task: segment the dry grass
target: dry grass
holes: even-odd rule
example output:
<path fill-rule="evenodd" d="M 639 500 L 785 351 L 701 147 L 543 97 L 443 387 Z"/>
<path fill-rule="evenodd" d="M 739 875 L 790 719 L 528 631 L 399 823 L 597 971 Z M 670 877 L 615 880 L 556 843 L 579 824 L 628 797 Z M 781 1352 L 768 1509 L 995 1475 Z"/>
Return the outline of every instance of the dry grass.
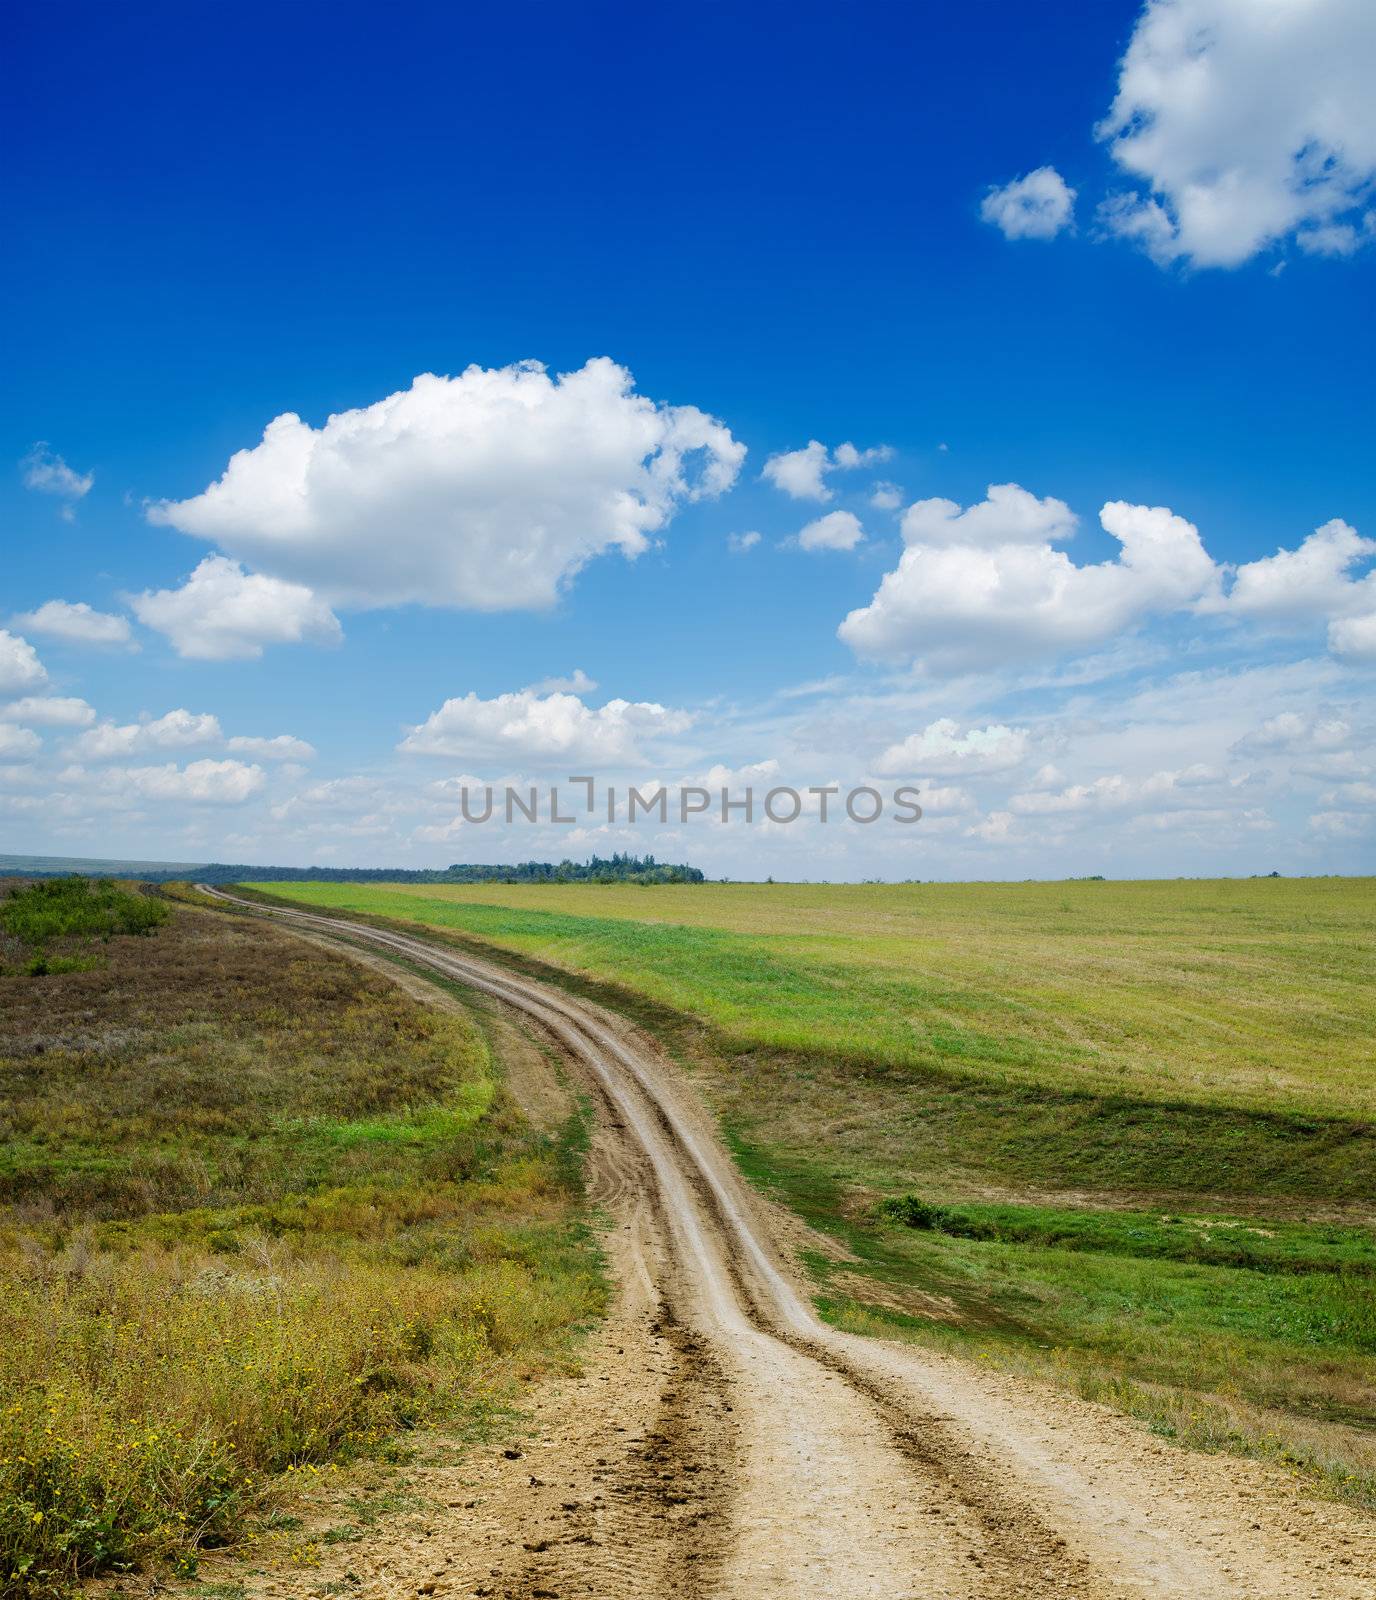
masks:
<path fill-rule="evenodd" d="M 515 1372 L 559 1360 L 570 1330 L 599 1308 L 602 1284 L 581 1223 L 577 1128 L 554 1140 L 533 1134 L 501 1091 L 484 1038 L 466 1016 L 423 1007 L 377 973 L 258 925 L 182 909 L 151 939 L 112 941 L 103 970 L 0 978 L 0 1265 L 5 1287 L 0 1322 L 0 1594 L 57 1594 L 79 1575 L 165 1563 L 191 1570 L 197 1548 L 232 1541 L 301 1474 L 322 1470 L 426 1419 L 475 1415 L 501 1395 Z"/>

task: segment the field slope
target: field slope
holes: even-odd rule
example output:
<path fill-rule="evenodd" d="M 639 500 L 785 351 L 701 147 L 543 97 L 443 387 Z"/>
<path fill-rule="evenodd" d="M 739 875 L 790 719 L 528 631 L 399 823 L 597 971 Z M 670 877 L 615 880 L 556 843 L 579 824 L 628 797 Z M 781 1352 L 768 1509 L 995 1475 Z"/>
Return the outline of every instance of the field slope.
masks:
<path fill-rule="evenodd" d="M 808 1257 L 821 1307 L 834 1320 L 1035 1368 L 1150 1418 L 1157 1430 L 1201 1444 L 1281 1455 L 1343 1494 L 1376 1499 L 1376 1400 L 1370 1376 L 1376 1347 L 1376 1127 L 1376 887 L 1368 880 L 881 886 L 711 885 L 688 888 L 280 885 L 293 902 L 412 921 L 458 941 L 475 941 L 633 1012 L 696 1072 L 747 1172 L 802 1213 L 822 1241 Z"/>

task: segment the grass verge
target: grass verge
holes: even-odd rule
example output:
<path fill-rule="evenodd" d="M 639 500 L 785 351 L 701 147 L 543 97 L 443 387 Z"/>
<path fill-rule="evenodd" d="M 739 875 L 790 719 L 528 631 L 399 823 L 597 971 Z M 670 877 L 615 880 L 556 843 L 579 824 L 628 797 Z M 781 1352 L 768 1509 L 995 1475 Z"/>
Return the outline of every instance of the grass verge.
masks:
<path fill-rule="evenodd" d="M 634 1015 L 693 1072 L 719 1113 L 746 1174 L 808 1220 L 824 1242 L 807 1260 L 824 1314 L 857 1331 L 884 1332 L 1036 1372 L 1141 1416 L 1156 1430 L 1200 1447 L 1233 1449 L 1281 1460 L 1329 1492 L 1376 1505 L 1376 1309 L 1371 1196 L 1376 1190 L 1376 1131 L 1368 1117 L 1336 1109 L 1326 1080 L 1262 1103 L 1254 1060 L 1247 1094 L 1230 1093 L 1236 1074 L 1198 1088 L 1199 1057 L 1186 1075 L 1163 1063 L 1153 1082 L 1049 1069 L 1039 1083 L 1018 1069 L 897 1058 L 880 1047 L 890 1024 L 867 989 L 874 1039 L 852 1056 L 827 1037 L 816 1050 L 770 1046 L 774 937 L 728 928 L 733 940 L 757 943 L 765 1023 L 722 1025 L 720 1004 L 694 1011 L 663 999 L 664 928 L 632 923 L 621 908 L 580 933 L 566 908 L 544 915 L 542 890 L 493 910 L 351 886 L 291 885 L 292 900 L 353 901 L 366 918 L 403 903 L 410 921 Z M 1334 973 L 1361 969 L 1370 952 L 1329 946 L 1361 939 L 1372 901 L 1339 884 L 1332 907 L 1317 892 L 1255 910 L 1272 885 L 1242 886 L 1263 926 L 1280 914 L 1297 922 L 1279 948 L 1313 947 L 1286 984 L 1311 991 L 1295 1011 L 1298 1032 Z M 1187 974 L 1219 939 L 1216 923 L 1202 927 L 1199 952 L 1178 943 L 1198 886 L 1153 886 L 1147 899 L 1175 932 L 1174 964 Z M 1086 1029 L 1102 1038 L 1125 1025 L 1114 984 L 1079 998 Z M 1006 961 L 1035 966 L 1048 948 L 1042 932 L 1008 919 Z M 677 913 L 662 891 L 609 891 L 652 915 L 706 915 L 690 890 Z M 679 995 L 722 981 L 737 999 L 749 978 L 743 956 L 724 979 L 714 957 L 695 969 Z M 858 928 L 851 890 L 837 892 L 836 924 L 869 946 L 886 900 Z M 1115 942 L 1110 917 L 1096 931 L 1104 971 L 1130 966 L 1134 934 Z M 1347 1057 L 1370 1099 L 1376 1080 L 1369 1052 Z M 990 995 L 987 1029 L 1007 1027 L 1005 996 Z M 1228 980 L 1243 997 L 1254 963 L 1234 962 Z M 941 1225 L 908 1227 L 901 1212 L 907 1202 Z M 671 957 L 676 974 L 692 966 L 691 941 Z M 969 888 L 968 914 L 980 915 L 983 886 L 932 886 Z M 1245 1049 L 1258 1058 L 1265 1041 L 1253 1031 Z M 1342 1008 L 1360 1010 L 1368 1002 L 1348 993 Z M 1182 1007 L 1199 996 L 1182 978 Z M 826 909 L 814 888 L 804 910 Z M 1176 890 L 1174 909 L 1157 895 Z"/>
<path fill-rule="evenodd" d="M 261 926 L 180 907 L 150 939 L 112 939 L 101 970 L 0 976 L 0 1393 L 0 1593 L 55 1596 L 83 1575 L 143 1568 L 194 1571 L 196 1551 L 234 1541 L 288 1494 L 294 1478 L 382 1448 L 400 1431 L 433 1421 L 473 1421 L 504 1402 L 516 1377 L 566 1361 L 570 1338 L 603 1304 L 601 1268 L 582 1208 L 580 1119 L 553 1136 L 533 1132 L 501 1089 L 499 1071 L 474 1020 L 420 1005 L 379 974 Z"/>

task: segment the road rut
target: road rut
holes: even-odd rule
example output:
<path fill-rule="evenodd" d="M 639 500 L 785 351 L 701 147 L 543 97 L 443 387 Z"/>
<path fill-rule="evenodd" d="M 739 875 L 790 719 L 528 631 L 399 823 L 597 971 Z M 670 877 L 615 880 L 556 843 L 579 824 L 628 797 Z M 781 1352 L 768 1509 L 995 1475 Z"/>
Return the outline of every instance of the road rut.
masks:
<path fill-rule="evenodd" d="M 693 1094 L 651 1042 L 615 1014 L 464 951 L 392 929 L 243 901 L 208 887 L 205 894 L 303 931 L 344 939 L 403 955 L 409 963 L 482 992 L 522 1015 L 557 1043 L 602 1109 L 599 1143 L 620 1183 L 620 1204 L 637 1210 L 639 1247 L 618 1268 L 641 1274 L 660 1326 L 673 1328 L 684 1374 L 670 1383 L 683 1424 L 698 1430 L 694 1517 L 681 1519 L 650 1572 L 625 1547 L 639 1536 L 628 1526 L 617 1545 L 619 1578 L 575 1535 L 523 1576 L 497 1571 L 499 1582 L 468 1591 L 488 1595 L 698 1596 L 701 1600 L 1012 1600 L 1012 1597 L 1376 1600 L 1376 1537 L 1359 1513 L 1306 1500 L 1281 1474 L 1255 1463 L 1198 1456 L 1165 1445 L 1106 1409 L 1023 1380 L 884 1340 L 858 1339 L 822 1324 L 777 1243 L 770 1207 L 743 1183 Z M 664 1544 L 670 1494 L 649 1541 Z M 687 1408 L 674 1385 L 698 1386 Z"/>

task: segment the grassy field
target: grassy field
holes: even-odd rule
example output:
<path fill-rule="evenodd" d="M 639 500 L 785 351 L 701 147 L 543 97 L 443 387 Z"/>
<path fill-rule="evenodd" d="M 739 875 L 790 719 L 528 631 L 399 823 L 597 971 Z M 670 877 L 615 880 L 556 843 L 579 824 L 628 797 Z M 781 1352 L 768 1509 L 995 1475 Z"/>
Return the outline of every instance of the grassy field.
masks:
<path fill-rule="evenodd" d="M 823 1311 L 842 1324 L 946 1345 L 1040 1371 L 1141 1414 L 1162 1432 L 1191 1442 L 1279 1456 L 1341 1493 L 1376 1504 L 1376 1047 L 1376 887 L 1369 879 L 992 885 L 709 885 L 700 887 L 279 885 L 273 892 L 322 907 L 400 918 L 508 952 L 509 958 L 630 1009 L 699 1075 L 747 1172 L 803 1215 L 828 1243 L 809 1257 Z"/>
<path fill-rule="evenodd" d="M 365 910 L 448 927 L 598 979 L 630 985 L 646 998 L 703 1018 L 735 1042 L 976 1077 L 1260 1109 L 1366 1115 L 1373 1105 L 1372 1035 L 1376 1027 L 1376 886 L 1369 880 L 1335 880 L 949 885 L 457 886 L 257 885 L 320 906 Z"/>
<path fill-rule="evenodd" d="M 516 1377 L 562 1361 L 572 1330 L 601 1306 L 599 1262 L 582 1216 L 579 1124 L 552 1136 L 534 1133 L 506 1097 L 483 1034 L 468 1017 L 425 1007 L 370 970 L 257 925 L 181 907 L 147 938 L 115 937 L 80 956 L 81 969 L 31 973 L 12 948 L 0 949 L 0 1385 L 0 1594 L 58 1595 L 80 1574 L 166 1566 L 192 1572 L 197 1549 L 231 1542 L 288 1497 L 295 1478 L 389 1446 L 398 1431 L 441 1418 L 475 1423 L 508 1395 Z"/>

